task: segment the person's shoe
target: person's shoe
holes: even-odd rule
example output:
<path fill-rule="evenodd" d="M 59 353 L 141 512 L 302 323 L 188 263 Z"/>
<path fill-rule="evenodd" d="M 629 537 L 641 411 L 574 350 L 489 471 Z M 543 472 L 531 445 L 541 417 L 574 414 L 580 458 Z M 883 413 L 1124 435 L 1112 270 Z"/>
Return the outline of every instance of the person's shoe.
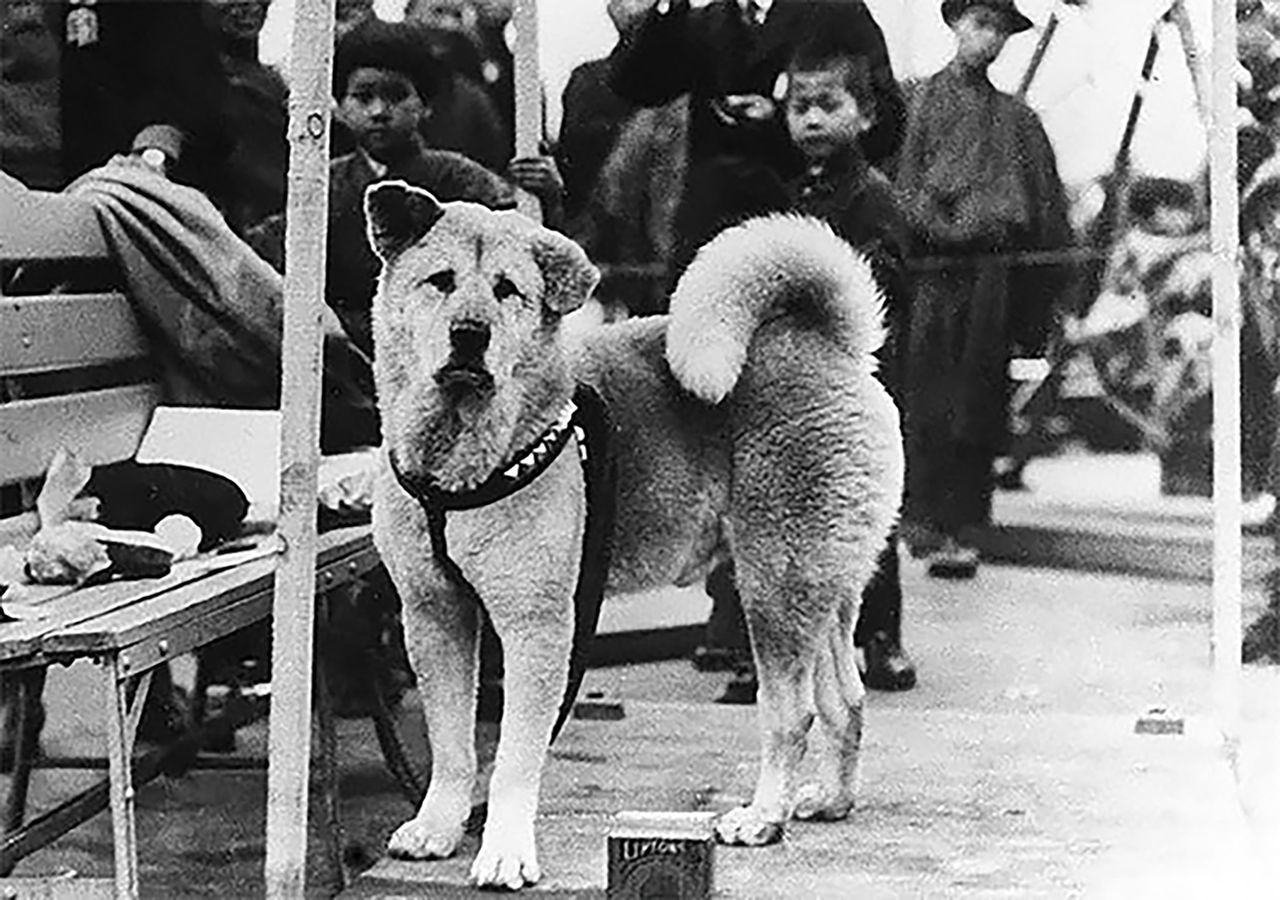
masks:
<path fill-rule="evenodd" d="M 916 669 L 911 659 L 898 643 L 891 641 L 885 632 L 876 632 L 864 649 L 865 669 L 862 676 L 864 685 L 870 689 L 889 692 L 910 690 L 916 685 L 917 679 Z"/>
<path fill-rule="evenodd" d="M 959 580 L 974 578 L 977 573 L 979 558 L 977 549 L 961 545 L 952 538 L 948 538 L 940 550 L 929 556 L 927 571 L 929 576 L 937 578 Z"/>
<path fill-rule="evenodd" d="M 727 705 L 752 705 L 756 703 L 758 688 L 758 683 L 755 670 L 751 668 L 737 671 L 734 677 L 728 684 L 723 692 L 714 702 Z"/>

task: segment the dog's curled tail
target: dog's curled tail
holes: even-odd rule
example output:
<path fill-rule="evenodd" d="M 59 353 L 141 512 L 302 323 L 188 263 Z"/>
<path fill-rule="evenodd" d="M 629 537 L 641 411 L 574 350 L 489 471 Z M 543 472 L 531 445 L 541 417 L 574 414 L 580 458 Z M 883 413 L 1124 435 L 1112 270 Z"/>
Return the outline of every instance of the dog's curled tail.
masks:
<path fill-rule="evenodd" d="M 740 376 L 754 331 L 766 319 L 780 313 L 800 327 L 807 325 L 820 331 L 846 352 L 865 361 L 868 371 L 876 369 L 875 355 L 885 339 L 883 297 L 868 261 L 819 219 L 794 214 L 775 214 L 750 220 L 725 230 L 703 246 L 681 277 L 671 298 L 666 350 L 668 365 L 679 382 L 692 393 L 713 405 L 728 396 Z"/>

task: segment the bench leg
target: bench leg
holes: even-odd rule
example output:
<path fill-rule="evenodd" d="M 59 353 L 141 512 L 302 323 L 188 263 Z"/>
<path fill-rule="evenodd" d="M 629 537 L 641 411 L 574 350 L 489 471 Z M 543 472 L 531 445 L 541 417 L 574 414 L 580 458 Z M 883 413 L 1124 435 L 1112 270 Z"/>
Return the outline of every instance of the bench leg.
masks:
<path fill-rule="evenodd" d="M 42 697 L 47 671 L 43 666 L 11 675 L 12 691 L 6 690 L 11 707 L 6 725 L 12 749 L 12 776 L 4 813 L 4 833 L 8 835 L 18 831 L 24 824 L 31 773 L 39 751 L 39 740 L 44 717 L 42 705 Z M 0 858 L 0 877 L 9 875 L 18 859 Z"/>
<path fill-rule="evenodd" d="M 131 704 L 127 697 L 127 676 L 122 669 L 119 656 L 113 654 L 107 658 L 103 666 L 106 695 L 106 719 L 110 806 L 112 817 L 116 897 L 121 898 L 137 898 L 139 891 L 135 805 L 132 768 L 134 737 L 150 687 L 152 671 L 143 674 Z"/>

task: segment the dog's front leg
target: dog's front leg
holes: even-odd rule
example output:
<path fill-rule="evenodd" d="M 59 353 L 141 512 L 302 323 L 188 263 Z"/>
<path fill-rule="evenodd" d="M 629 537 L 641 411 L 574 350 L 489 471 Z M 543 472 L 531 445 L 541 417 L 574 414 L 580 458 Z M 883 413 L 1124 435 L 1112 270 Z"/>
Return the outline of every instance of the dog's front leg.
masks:
<path fill-rule="evenodd" d="M 402 592 L 406 647 L 416 675 L 432 752 L 432 768 L 429 786 L 417 815 L 400 826 L 389 841 L 388 852 L 392 857 L 412 859 L 444 858 L 452 855 L 459 845 L 469 812 L 477 767 L 474 733 L 478 660 L 478 611 L 470 597 L 440 582 L 424 602 L 421 594 Z"/>
<path fill-rule="evenodd" d="M 540 879 L 534 830 L 542 772 L 551 733 L 566 688 L 573 633 L 572 591 L 543 585 L 525 585 L 522 594 L 486 604 L 503 645 L 504 667 L 504 708 L 501 732 L 489 793 L 489 810 L 481 847 L 471 870 L 475 884 L 517 890 Z"/>

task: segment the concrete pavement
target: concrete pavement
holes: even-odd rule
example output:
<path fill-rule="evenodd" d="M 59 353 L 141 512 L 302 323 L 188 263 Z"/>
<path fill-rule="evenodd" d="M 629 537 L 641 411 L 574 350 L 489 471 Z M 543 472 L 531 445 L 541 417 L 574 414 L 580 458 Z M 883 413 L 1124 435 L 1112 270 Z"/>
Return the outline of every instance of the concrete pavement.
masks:
<path fill-rule="evenodd" d="M 1280 668 L 1246 669 L 1242 741 L 1232 763 L 1211 720 L 1208 585 L 1123 576 L 984 565 L 974 582 L 936 582 L 907 562 L 906 641 L 920 668 L 920 685 L 910 693 L 870 695 L 862 807 L 846 824 L 796 827 L 785 844 L 759 853 L 726 849 L 719 856 L 718 884 L 726 897 L 1136 897 L 1267 896 L 1254 846 L 1280 847 Z M 675 661 L 593 670 L 583 688 L 621 699 L 629 716 L 621 722 L 572 722 L 554 750 L 543 795 L 545 896 L 598 896 L 608 814 L 624 808 L 723 808 L 748 796 L 756 754 L 752 711 L 711 705 L 724 680 Z M 144 896 L 261 896 L 265 783 L 263 772 L 218 770 L 158 781 L 139 792 Z M 341 722 L 344 826 L 349 861 L 362 868 L 375 862 L 390 831 L 411 812 L 387 776 L 367 722 Z M 80 670 L 51 672 L 51 716 L 45 749 L 55 753 L 91 752 L 101 747 Z M 110 822 L 102 815 L 19 865 L 19 873 L 110 873 Z M 396 868 L 381 861 L 353 883 L 349 897 L 410 896 L 457 882 L 465 861 Z M 1186 719 L 1184 735 L 1136 736 L 1134 722 L 1154 706 Z M 82 775 L 46 769 L 35 774 L 32 802 L 47 805 Z M 704 601 L 695 591 L 663 593 L 663 619 L 699 619 Z M 313 810 L 311 895 L 326 895 L 317 813 Z M 611 603 L 609 628 L 643 626 L 646 613 Z M 242 733 L 240 754 L 262 753 L 266 727 L 260 723 Z M 1246 622 L 1262 603 L 1255 594 L 1246 608 Z"/>

